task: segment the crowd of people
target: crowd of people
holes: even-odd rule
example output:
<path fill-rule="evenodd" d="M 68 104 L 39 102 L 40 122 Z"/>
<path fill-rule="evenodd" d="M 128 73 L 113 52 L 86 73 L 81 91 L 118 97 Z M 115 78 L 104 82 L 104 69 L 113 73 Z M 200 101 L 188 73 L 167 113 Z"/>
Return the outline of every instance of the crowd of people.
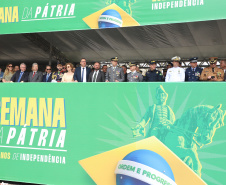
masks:
<path fill-rule="evenodd" d="M 198 58 L 196 57 L 190 59 L 190 66 L 186 70 L 181 67 L 181 57 L 176 56 L 171 59 L 172 61 L 163 69 L 163 73 L 156 69 L 156 62 L 151 60 L 149 70 L 143 75 L 136 63 L 129 63 L 130 71 L 131 72 L 127 73 L 127 67 L 124 65 L 120 67 L 118 64 L 118 57 L 111 58 L 111 66 L 103 65 L 102 68 L 99 62 L 94 63 L 93 69 L 87 67 L 86 60 L 85 58 L 82 58 L 80 62 L 80 67 L 75 68 L 72 63 L 66 63 L 64 66 L 60 63 L 57 64 L 57 71 L 53 72 L 51 66 L 47 65 L 44 73 L 38 70 L 38 64 L 33 62 L 32 66 L 32 70 L 30 73 L 26 71 L 26 64 L 21 62 L 20 66 L 15 66 L 13 67 L 12 63 L 7 65 L 4 73 L 0 70 L 0 79 L 2 79 L 2 82 L 159 82 L 163 81 L 168 82 L 173 82 L 196 81 L 226 81 L 226 60 L 220 60 L 220 69 L 216 66 L 218 59 L 217 57 L 213 57 L 209 58 L 210 66 L 203 69 L 198 66 Z"/>

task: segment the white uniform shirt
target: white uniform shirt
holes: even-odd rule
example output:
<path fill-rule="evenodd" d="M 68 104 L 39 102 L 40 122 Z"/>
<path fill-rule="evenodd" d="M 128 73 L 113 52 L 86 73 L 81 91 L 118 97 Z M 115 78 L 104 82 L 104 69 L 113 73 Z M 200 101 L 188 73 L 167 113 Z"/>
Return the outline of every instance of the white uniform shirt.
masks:
<path fill-rule="evenodd" d="M 172 67 L 174 68 L 169 68 L 167 71 L 166 77 L 165 80 L 167 82 L 184 82 L 185 80 L 185 70 L 183 68 L 179 67 Z"/>

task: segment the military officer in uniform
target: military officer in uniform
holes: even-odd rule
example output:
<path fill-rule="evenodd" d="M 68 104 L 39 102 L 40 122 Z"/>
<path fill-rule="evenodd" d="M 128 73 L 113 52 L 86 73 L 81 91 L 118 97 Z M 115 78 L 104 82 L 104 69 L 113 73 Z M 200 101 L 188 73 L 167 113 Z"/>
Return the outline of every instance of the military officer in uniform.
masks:
<path fill-rule="evenodd" d="M 157 70 L 156 69 L 156 61 L 152 61 L 148 64 L 150 64 L 150 68 L 146 73 L 144 77 L 144 81 L 150 82 L 163 81 L 163 76 L 161 72 Z"/>
<path fill-rule="evenodd" d="M 224 81 L 226 81 L 226 60 L 221 60 L 220 62 L 220 66 L 221 68 L 224 72 Z"/>
<path fill-rule="evenodd" d="M 171 59 L 173 64 L 173 68 L 169 68 L 167 71 L 166 77 L 165 80 L 167 82 L 184 82 L 185 80 L 185 72 L 183 68 L 179 67 L 179 63 L 181 59 L 179 56 L 176 56 Z"/>
<path fill-rule="evenodd" d="M 129 64 L 131 72 L 129 73 L 128 73 L 127 77 L 127 81 L 130 82 L 142 82 L 143 81 L 143 77 L 142 74 L 136 71 L 136 67 L 137 67 L 135 63 L 131 63 Z"/>
<path fill-rule="evenodd" d="M 118 62 L 118 58 L 116 57 L 112 58 L 111 59 L 112 66 L 111 67 L 107 69 L 106 76 L 106 82 L 123 82 L 125 79 L 123 69 L 121 67 L 117 66 Z"/>
<path fill-rule="evenodd" d="M 201 77 L 202 70 L 203 69 L 197 66 L 198 58 L 199 57 L 193 57 L 195 58 L 191 58 L 190 61 L 190 66 L 192 67 L 187 68 L 185 72 L 185 81 L 199 81 L 200 75 Z"/>
<path fill-rule="evenodd" d="M 203 69 L 202 73 L 201 74 L 200 80 L 205 81 L 223 81 L 224 79 L 224 71 L 221 69 L 217 67 L 216 66 L 218 58 L 219 57 L 211 57 L 210 59 L 209 57 L 210 66 Z"/>

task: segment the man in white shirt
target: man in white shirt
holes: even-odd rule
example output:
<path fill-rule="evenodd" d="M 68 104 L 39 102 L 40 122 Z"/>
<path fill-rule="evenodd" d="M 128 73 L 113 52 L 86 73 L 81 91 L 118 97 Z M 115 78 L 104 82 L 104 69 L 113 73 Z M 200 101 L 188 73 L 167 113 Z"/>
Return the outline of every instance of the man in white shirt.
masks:
<path fill-rule="evenodd" d="M 95 62 L 93 68 L 94 66 L 94 71 L 92 71 L 89 75 L 88 83 L 89 82 L 105 82 L 105 79 L 104 72 L 100 70 L 100 64 L 99 62 Z"/>
<path fill-rule="evenodd" d="M 77 82 L 87 82 L 88 80 L 89 75 L 91 71 L 91 69 L 87 67 L 86 66 L 86 59 L 84 58 L 82 58 L 80 62 L 81 67 L 76 68 L 74 74 L 74 81 Z"/>
<path fill-rule="evenodd" d="M 185 80 L 185 72 L 183 68 L 179 67 L 179 63 L 181 59 L 179 56 L 176 56 L 171 59 L 173 64 L 173 67 L 168 69 L 167 72 L 165 80 L 167 82 L 184 82 Z"/>

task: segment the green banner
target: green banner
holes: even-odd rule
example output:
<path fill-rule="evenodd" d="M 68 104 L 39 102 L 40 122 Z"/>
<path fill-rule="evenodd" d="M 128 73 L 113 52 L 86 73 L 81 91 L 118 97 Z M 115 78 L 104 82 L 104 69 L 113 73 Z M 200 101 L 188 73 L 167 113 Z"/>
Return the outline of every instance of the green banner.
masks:
<path fill-rule="evenodd" d="M 143 0 L 106 0 L 102 1 L 80 0 L 66 0 L 68 1 L 53 0 L 45 1 L 35 0 L 31 1 L 27 0 L 12 0 L 10 1 L 3 1 L 0 5 L 0 34 L 22 33 L 39 32 L 61 31 L 70 30 L 79 30 L 90 29 L 109 28 L 133 26 L 163 24 L 189 22 L 211 20 L 225 19 L 224 7 L 226 6 L 226 2 L 222 0 Z"/>
<path fill-rule="evenodd" d="M 226 141 L 224 121 L 226 107 L 225 84 L 221 83 L 94 83 L 56 83 L 13 83 L 0 84 L 1 92 L 0 160 L 1 171 L 0 176 L 2 180 L 26 182 L 45 184 L 73 184 L 92 185 L 96 184 L 123 185 L 127 182 L 115 182 L 119 175 L 127 175 L 143 182 L 151 180 L 157 184 L 161 181 L 179 185 L 196 184 L 206 184 L 210 185 L 226 183 L 224 175 L 226 162 L 225 158 L 226 146 Z M 163 157 L 172 169 L 171 175 L 161 172 L 157 167 L 143 164 L 158 158 L 157 154 Z M 125 155 L 138 149 L 147 149 L 147 154 L 139 150 L 137 155 L 148 155 L 152 152 L 153 159 L 149 157 L 143 161 L 133 161 L 128 164 L 129 159 Z M 163 166 L 157 161 L 158 166 Z M 132 176 L 136 171 L 136 176 Z"/>

